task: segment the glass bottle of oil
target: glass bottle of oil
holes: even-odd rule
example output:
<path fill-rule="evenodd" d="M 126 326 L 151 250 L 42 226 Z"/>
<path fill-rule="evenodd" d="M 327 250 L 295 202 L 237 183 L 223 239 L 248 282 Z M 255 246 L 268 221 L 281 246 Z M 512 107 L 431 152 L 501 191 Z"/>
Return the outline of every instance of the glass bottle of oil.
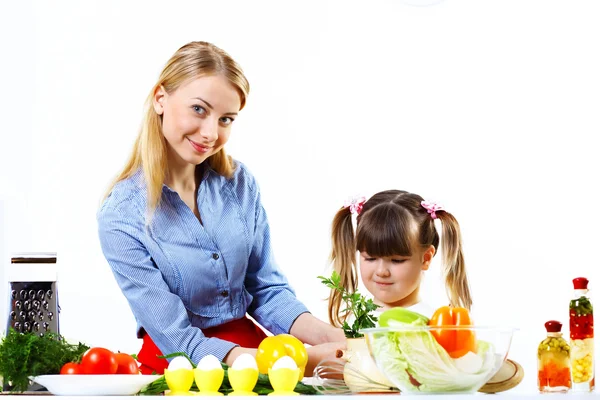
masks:
<path fill-rule="evenodd" d="M 573 391 L 583 391 L 588 392 L 594 390 L 594 341 L 593 318 L 593 307 L 588 294 L 588 279 L 581 277 L 573 279 L 574 291 L 574 296 L 570 302 L 569 311 L 571 357 L 571 361 L 573 384 Z"/>
<path fill-rule="evenodd" d="M 571 387 L 571 372 L 570 347 L 566 340 L 562 337 L 561 329 L 563 325 L 558 321 L 552 320 L 545 323 L 545 327 L 547 331 L 547 337 L 538 345 L 538 385 L 540 393 L 568 392 Z"/>

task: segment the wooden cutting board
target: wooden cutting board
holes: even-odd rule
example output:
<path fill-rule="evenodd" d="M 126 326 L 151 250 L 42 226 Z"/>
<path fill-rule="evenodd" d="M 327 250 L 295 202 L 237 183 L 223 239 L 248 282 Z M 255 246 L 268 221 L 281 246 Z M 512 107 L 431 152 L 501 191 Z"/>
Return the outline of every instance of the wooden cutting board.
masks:
<path fill-rule="evenodd" d="M 485 393 L 494 393 L 506 391 L 515 387 L 522 381 L 524 374 L 523 368 L 515 361 L 508 359 L 507 358 L 499 370 L 479 391 Z"/>

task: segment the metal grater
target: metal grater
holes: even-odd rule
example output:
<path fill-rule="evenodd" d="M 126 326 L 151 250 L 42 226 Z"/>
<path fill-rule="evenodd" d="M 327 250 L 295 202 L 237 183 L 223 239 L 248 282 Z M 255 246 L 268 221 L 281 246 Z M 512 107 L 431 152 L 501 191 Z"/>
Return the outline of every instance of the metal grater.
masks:
<path fill-rule="evenodd" d="M 8 296 L 9 295 L 6 332 L 11 328 L 20 333 L 33 332 L 42 336 L 49 332 L 59 333 L 59 316 L 60 308 L 58 304 L 57 283 L 56 253 L 19 253 L 11 255 L 11 262 L 7 276 L 9 284 Z M 33 384 L 27 391 L 36 391 L 45 390 L 41 385 Z M 4 391 L 10 390 L 9 382 L 5 382 L 3 386 Z"/>

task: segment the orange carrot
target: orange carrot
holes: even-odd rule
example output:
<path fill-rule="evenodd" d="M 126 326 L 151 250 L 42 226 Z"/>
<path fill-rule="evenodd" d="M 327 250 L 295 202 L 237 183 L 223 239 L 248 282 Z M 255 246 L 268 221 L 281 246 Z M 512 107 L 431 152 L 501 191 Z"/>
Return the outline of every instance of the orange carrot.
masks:
<path fill-rule="evenodd" d="M 571 387 L 571 378 L 570 369 L 567 367 L 560 366 L 553 362 L 549 362 L 544 365 L 542 369 L 538 371 L 538 381 L 539 387 Z"/>

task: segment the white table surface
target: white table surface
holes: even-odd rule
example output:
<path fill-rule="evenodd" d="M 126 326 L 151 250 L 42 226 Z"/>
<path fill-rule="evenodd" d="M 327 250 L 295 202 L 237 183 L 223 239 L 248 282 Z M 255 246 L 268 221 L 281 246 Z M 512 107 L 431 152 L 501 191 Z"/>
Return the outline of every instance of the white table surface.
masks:
<path fill-rule="evenodd" d="M 490 394 L 479 393 L 470 395 L 401 395 L 404 400 L 408 398 L 417 400 L 450 398 L 452 400 L 469 400 L 476 398 L 483 400 L 482 397 L 487 397 L 491 400 L 499 400 L 503 399 L 512 400 L 517 400 L 521 399 L 530 400 L 538 398 L 541 399 L 561 399 L 566 400 L 579 399 L 593 397 L 600 397 L 600 392 L 583 393 L 549 394 L 540 394 L 536 392 L 526 393 L 512 393 L 508 391 L 504 393 Z M 396 396 L 401 396 L 398 394 L 388 394 L 380 395 L 320 395 L 315 399 L 328 400 L 343 400 L 345 397 L 353 400 L 372 400 L 383 399 Z M 111 396 L 107 398 L 106 396 L 60 396 L 60 398 L 65 400 L 86 399 L 98 399 L 123 400 L 127 399 L 131 400 L 134 396 Z M 40 400 L 40 396 L 45 396 L 38 393 L 38 395 L 3 395 L 1 399 L 30 400 Z M 190 399 L 190 396 L 135 396 L 139 400 L 145 399 L 152 400 L 169 398 L 176 399 Z M 266 398 L 274 400 L 280 398 L 296 398 L 299 396 L 247 396 L 250 398 Z M 193 396 L 193 398 L 203 397 L 214 400 L 216 397 L 206 396 Z"/>

